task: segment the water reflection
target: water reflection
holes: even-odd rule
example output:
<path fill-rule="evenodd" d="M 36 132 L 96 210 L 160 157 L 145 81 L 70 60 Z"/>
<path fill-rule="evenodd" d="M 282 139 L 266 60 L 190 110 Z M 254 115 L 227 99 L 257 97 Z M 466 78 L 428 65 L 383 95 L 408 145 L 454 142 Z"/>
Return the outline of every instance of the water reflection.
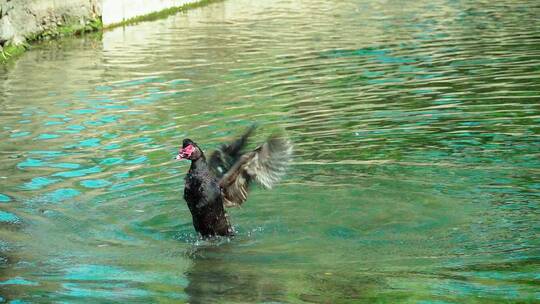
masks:
<path fill-rule="evenodd" d="M 185 289 L 189 303 L 249 302 L 254 303 L 280 303 L 285 302 L 286 296 L 285 288 L 277 277 L 263 271 L 258 266 L 262 266 L 249 261 L 249 257 L 238 256 L 234 249 L 238 246 L 237 242 L 218 245 L 213 244 L 205 246 L 197 246 L 187 253 L 193 263 L 185 274 L 189 283 Z"/>

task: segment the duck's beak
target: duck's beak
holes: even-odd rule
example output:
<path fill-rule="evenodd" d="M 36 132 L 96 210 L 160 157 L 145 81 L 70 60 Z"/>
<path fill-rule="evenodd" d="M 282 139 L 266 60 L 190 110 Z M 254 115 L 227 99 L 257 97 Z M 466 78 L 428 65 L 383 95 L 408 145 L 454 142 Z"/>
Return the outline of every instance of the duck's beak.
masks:
<path fill-rule="evenodd" d="M 175 158 L 177 160 L 184 160 L 189 158 L 190 154 L 186 153 L 185 152 L 183 149 L 182 150 L 181 149 Z"/>
<path fill-rule="evenodd" d="M 184 148 L 180 149 L 175 159 L 177 160 L 181 160 L 188 159 L 191 155 L 193 153 L 194 147 L 191 145 L 189 145 Z"/>
<path fill-rule="evenodd" d="M 175 156 L 175 160 L 182 160 L 186 159 L 186 155 L 185 154 L 184 149 L 180 149 L 176 157 Z"/>

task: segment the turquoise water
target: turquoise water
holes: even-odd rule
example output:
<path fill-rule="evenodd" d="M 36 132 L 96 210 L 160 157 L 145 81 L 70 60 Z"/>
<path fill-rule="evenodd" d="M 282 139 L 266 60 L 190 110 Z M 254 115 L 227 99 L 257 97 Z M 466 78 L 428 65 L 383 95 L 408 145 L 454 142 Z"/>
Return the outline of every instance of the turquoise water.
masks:
<path fill-rule="evenodd" d="M 539 223 L 540 179 L 540 45 L 539 6 L 532 1 L 339 1 L 264 1 L 230 0 L 167 18 L 79 38 L 43 43 L 0 71 L 0 300 L 12 303 L 415 303 L 532 303 L 540 301 L 540 227 Z M 229 211 L 239 236 L 218 242 L 198 242 L 183 197 L 183 178 L 189 164 L 172 161 L 183 137 L 189 136 L 209 151 L 233 137 L 254 121 L 261 125 L 253 143 L 262 141 L 272 130 L 285 129 L 295 143 L 295 161 L 285 181 L 271 192 L 255 188 L 244 207 Z"/>

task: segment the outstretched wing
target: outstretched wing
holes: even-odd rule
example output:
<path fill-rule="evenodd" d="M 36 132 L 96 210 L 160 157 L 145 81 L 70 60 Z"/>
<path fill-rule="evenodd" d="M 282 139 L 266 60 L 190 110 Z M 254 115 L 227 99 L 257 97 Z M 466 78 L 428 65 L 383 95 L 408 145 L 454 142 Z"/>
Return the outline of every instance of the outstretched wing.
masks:
<path fill-rule="evenodd" d="M 238 161 L 242 154 L 242 150 L 246 144 L 249 137 L 252 134 L 256 127 L 255 125 L 251 125 L 247 130 L 242 136 L 231 143 L 222 145 L 215 151 L 211 155 L 208 162 L 210 168 L 215 175 L 220 178 Z"/>
<path fill-rule="evenodd" d="M 232 207 L 241 205 L 246 200 L 249 186 L 253 179 L 265 188 L 269 189 L 281 179 L 290 163 L 292 156 L 292 144 L 288 139 L 273 135 L 262 145 L 253 151 L 245 154 L 239 160 L 223 177 L 219 182 L 223 192 L 224 201 L 223 203 L 225 207 Z"/>

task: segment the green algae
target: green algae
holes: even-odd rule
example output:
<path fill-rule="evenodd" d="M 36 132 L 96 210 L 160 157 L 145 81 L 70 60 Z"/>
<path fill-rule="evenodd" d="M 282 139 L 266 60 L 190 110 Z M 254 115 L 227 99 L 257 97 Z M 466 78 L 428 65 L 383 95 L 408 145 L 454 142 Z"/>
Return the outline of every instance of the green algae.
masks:
<path fill-rule="evenodd" d="M 127 19 L 121 22 L 110 24 L 104 27 L 104 29 L 110 29 L 122 26 L 138 24 L 138 23 L 143 22 L 152 21 L 165 18 L 172 15 L 192 9 L 202 7 L 214 3 L 222 2 L 225 0 L 203 0 L 197 2 L 185 4 L 180 6 L 173 7 L 159 11 Z"/>
<path fill-rule="evenodd" d="M 63 25 L 61 26 L 49 29 L 31 38 L 32 41 L 40 40 L 44 40 L 56 38 L 61 37 L 74 36 L 81 35 L 85 33 L 97 31 L 102 29 L 103 25 L 101 19 L 92 20 L 85 24 L 76 23 Z"/>
<path fill-rule="evenodd" d="M 76 23 L 64 25 L 48 29 L 43 32 L 27 37 L 25 42 L 20 44 L 9 44 L 0 49 L 0 64 L 7 64 L 10 60 L 19 56 L 27 50 L 31 48 L 33 44 L 37 43 L 41 41 L 54 39 L 63 37 L 76 36 L 82 35 L 86 33 L 102 30 L 103 26 L 101 19 L 94 19 L 85 24 Z"/>
<path fill-rule="evenodd" d="M 29 48 L 29 45 L 25 43 L 26 44 L 14 45 L 8 45 L 1 49 L 0 50 L 0 64 L 4 64 L 8 62 L 9 59 L 16 57 L 23 53 L 25 50 Z"/>

